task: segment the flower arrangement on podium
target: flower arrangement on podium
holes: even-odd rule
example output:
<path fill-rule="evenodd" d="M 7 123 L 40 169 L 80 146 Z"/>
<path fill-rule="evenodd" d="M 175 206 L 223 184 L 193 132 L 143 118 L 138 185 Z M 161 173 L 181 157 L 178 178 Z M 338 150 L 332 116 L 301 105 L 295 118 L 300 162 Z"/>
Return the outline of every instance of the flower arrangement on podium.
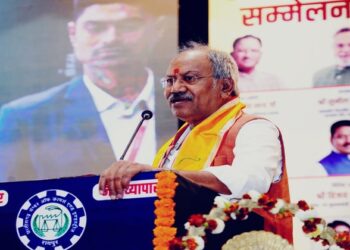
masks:
<path fill-rule="evenodd" d="M 243 220 L 248 218 L 250 212 L 254 209 L 262 209 L 279 218 L 294 216 L 303 222 L 302 231 L 309 237 L 323 246 L 323 249 L 336 250 L 350 250 L 350 236 L 349 232 L 336 233 L 334 229 L 328 227 L 325 220 L 317 216 L 316 210 L 305 201 L 302 200 L 294 204 L 288 203 L 281 199 L 276 199 L 269 197 L 265 194 L 261 194 L 255 191 L 252 191 L 244 195 L 239 201 L 231 202 L 221 196 L 215 198 L 213 207 L 208 214 L 192 214 L 184 226 L 187 231 L 187 235 L 182 237 L 175 237 L 177 229 L 172 227 L 174 220 L 175 213 L 174 208 L 175 204 L 171 203 L 168 199 L 172 200 L 175 193 L 170 192 L 176 188 L 176 175 L 169 171 L 164 171 L 157 174 L 158 181 L 157 190 L 159 201 L 156 201 L 156 227 L 154 231 L 155 238 L 153 242 L 156 250 L 200 250 L 204 249 L 205 243 L 204 239 L 207 233 L 219 234 L 225 229 L 225 221 L 230 219 L 237 220 Z M 165 215 L 158 211 L 165 209 L 169 211 Z M 167 201 L 162 206 L 162 200 Z"/>

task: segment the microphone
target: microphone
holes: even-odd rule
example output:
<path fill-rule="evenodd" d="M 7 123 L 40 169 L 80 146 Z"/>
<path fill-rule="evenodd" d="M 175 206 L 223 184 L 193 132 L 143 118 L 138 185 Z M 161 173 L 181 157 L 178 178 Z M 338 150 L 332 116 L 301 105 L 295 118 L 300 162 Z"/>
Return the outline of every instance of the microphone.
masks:
<path fill-rule="evenodd" d="M 148 120 L 152 118 L 153 117 L 153 113 L 149 110 L 146 110 L 142 112 L 141 116 L 144 120 Z M 142 120 L 141 122 L 143 122 Z"/>
<path fill-rule="evenodd" d="M 148 110 L 144 110 L 141 114 L 142 119 L 140 121 L 137 126 L 124 151 L 121 157 L 120 156 L 120 160 L 123 160 L 128 150 L 136 135 L 141 126 L 144 121 L 144 120 L 148 120 L 152 118 L 153 116 L 153 115 L 152 111 Z"/>

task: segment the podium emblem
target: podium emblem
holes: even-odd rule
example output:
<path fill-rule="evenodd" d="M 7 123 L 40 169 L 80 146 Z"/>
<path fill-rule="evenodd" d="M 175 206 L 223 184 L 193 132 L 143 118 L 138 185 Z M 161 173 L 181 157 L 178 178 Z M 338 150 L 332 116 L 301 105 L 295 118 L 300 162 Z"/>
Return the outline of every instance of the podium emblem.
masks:
<path fill-rule="evenodd" d="M 58 249 L 65 250 L 70 248 L 79 241 L 86 227 L 86 213 L 83 205 L 77 197 L 67 191 L 55 189 L 43 191 L 34 195 L 23 204 L 18 214 L 16 224 L 17 234 L 22 243 L 29 249 Z"/>
<path fill-rule="evenodd" d="M 5 190 L 0 190 L 0 207 L 7 205 L 8 201 L 8 192 Z"/>

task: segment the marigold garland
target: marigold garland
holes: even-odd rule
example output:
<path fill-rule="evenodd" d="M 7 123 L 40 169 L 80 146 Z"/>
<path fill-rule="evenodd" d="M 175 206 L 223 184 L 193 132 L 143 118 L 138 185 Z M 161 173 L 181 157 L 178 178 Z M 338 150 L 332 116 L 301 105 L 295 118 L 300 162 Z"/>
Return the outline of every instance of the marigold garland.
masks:
<path fill-rule="evenodd" d="M 175 227 L 172 227 L 174 223 L 175 211 L 175 204 L 173 199 L 177 185 L 176 180 L 176 176 L 173 172 L 169 171 L 161 171 L 155 175 L 158 180 L 156 190 L 158 198 L 155 202 L 155 213 L 156 217 L 155 222 L 155 228 L 153 231 L 154 236 L 153 243 L 155 250 L 169 250 L 169 244 L 175 237 L 177 231 Z"/>

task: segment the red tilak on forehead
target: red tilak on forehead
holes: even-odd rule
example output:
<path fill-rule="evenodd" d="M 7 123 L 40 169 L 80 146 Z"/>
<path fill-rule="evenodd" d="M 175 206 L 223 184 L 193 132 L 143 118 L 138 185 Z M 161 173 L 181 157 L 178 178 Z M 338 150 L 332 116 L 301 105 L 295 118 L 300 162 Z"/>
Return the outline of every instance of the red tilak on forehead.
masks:
<path fill-rule="evenodd" d="M 176 68 L 173 70 L 173 74 L 178 74 L 180 70 L 178 69 L 180 68 Z"/>

